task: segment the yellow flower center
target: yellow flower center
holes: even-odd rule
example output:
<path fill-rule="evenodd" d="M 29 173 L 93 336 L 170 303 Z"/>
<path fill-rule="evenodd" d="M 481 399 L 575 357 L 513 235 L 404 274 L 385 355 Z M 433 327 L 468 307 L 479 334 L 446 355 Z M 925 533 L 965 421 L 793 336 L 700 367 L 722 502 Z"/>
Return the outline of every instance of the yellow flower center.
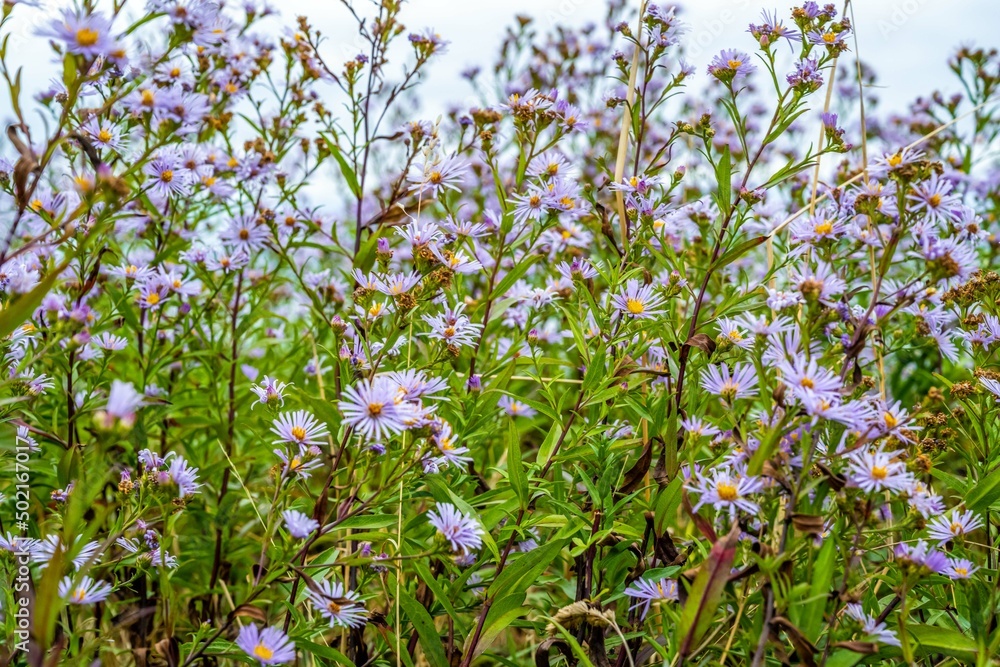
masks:
<path fill-rule="evenodd" d="M 732 59 L 727 62 L 730 69 L 736 70 L 742 65 L 742 61 L 738 59 Z"/>
<path fill-rule="evenodd" d="M 106 143 L 110 141 L 112 138 L 111 132 L 106 129 L 102 128 L 98 133 L 98 137 L 99 141 Z"/>
<path fill-rule="evenodd" d="M 151 305 L 155 305 L 159 303 L 160 297 L 158 293 L 154 292 L 151 292 L 147 295 L 146 300 L 147 304 Z"/>
<path fill-rule="evenodd" d="M 811 389 L 815 386 L 814 382 L 811 378 L 805 377 L 800 380 L 800 385 L 804 388 Z"/>
<path fill-rule="evenodd" d="M 144 89 L 141 93 L 141 103 L 145 106 L 153 106 L 155 99 L 155 95 L 152 89 Z"/>
<path fill-rule="evenodd" d="M 162 171 L 160 177 L 161 181 L 168 183 L 172 182 L 173 176 L 173 171 L 168 169 Z"/>
<path fill-rule="evenodd" d="M 835 42 L 837 38 L 836 34 L 832 32 L 827 32 L 822 36 L 824 43 L 831 44 Z"/>
<path fill-rule="evenodd" d="M 306 436 L 306 432 L 305 428 L 299 425 L 296 425 L 291 428 L 291 433 L 292 437 L 296 440 L 304 440 Z"/>
<path fill-rule="evenodd" d="M 337 614 L 341 612 L 342 607 L 337 603 L 333 601 L 329 601 L 327 604 L 327 609 L 333 614 Z"/>
<path fill-rule="evenodd" d="M 887 428 L 891 429 L 895 428 L 898 424 L 898 420 L 895 416 L 888 412 L 885 412 L 883 415 L 884 422 Z"/>
<path fill-rule="evenodd" d="M 250 235 L 250 233 L 248 229 L 244 228 L 239 231 L 239 238 L 242 240 L 248 240 Z"/>
<path fill-rule="evenodd" d="M 937 207 L 941 204 L 942 198 L 940 194 L 935 193 L 935 194 L 931 196 L 928 200 L 929 204 L 933 207 Z"/>
<path fill-rule="evenodd" d="M 833 224 L 828 221 L 824 221 L 823 223 L 817 224 L 814 228 L 815 233 L 819 235 L 824 235 L 832 233 L 833 229 Z"/>
<path fill-rule="evenodd" d="M 255 647 L 253 651 L 253 655 L 258 658 L 265 661 L 272 659 L 273 655 L 273 650 L 266 646 L 262 643 L 258 643 Z"/>
<path fill-rule="evenodd" d="M 437 171 L 432 171 L 429 175 L 429 182 L 436 185 L 442 183 L 442 176 L 441 172 Z"/>
<path fill-rule="evenodd" d="M 736 486 L 730 483 L 724 482 L 718 482 L 716 487 L 719 498 L 724 501 L 734 501 L 737 497 L 738 494 Z"/>
<path fill-rule="evenodd" d="M 888 472 L 886 466 L 873 466 L 871 469 L 871 476 L 875 479 L 880 480 L 884 480 L 887 476 Z"/>
<path fill-rule="evenodd" d="M 76 36 L 77 43 L 81 46 L 86 47 L 90 47 L 97 43 L 99 36 L 98 32 L 89 28 L 82 28 L 77 31 Z"/>
<path fill-rule="evenodd" d="M 960 576 L 964 577 L 968 575 L 968 568 L 962 567 L 954 567 L 954 572 Z"/>
<path fill-rule="evenodd" d="M 964 534 L 964 528 L 962 524 L 958 522 L 953 522 L 950 526 L 950 532 L 954 535 L 959 535 Z"/>
<path fill-rule="evenodd" d="M 381 413 L 383 409 L 384 405 L 383 403 L 369 403 L 368 408 L 369 415 L 372 417 L 378 417 Z"/>
<path fill-rule="evenodd" d="M 891 167 L 895 167 L 899 166 L 902 162 L 902 158 L 901 154 L 895 154 L 888 159 L 888 165 Z"/>
<path fill-rule="evenodd" d="M 86 596 L 86 589 L 82 586 L 75 589 L 73 593 L 72 598 L 78 603 L 82 603 Z"/>
<path fill-rule="evenodd" d="M 627 309 L 631 314 L 636 315 L 641 314 L 645 311 L 645 307 L 641 300 L 631 298 L 626 299 L 626 305 Z"/>

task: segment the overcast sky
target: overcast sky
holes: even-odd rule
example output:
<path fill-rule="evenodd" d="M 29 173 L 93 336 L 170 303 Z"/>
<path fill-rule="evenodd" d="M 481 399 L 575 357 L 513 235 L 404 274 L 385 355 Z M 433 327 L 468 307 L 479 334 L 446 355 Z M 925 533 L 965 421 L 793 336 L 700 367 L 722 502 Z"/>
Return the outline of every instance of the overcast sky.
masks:
<path fill-rule="evenodd" d="M 1000 43 L 1000 0 L 856 0 L 855 14 L 862 58 L 877 69 L 884 107 L 901 111 L 909 100 L 938 86 L 949 92 L 957 90 L 945 61 L 958 44 L 994 46 Z M 423 88 L 421 117 L 430 119 L 445 108 L 446 101 L 464 99 L 471 92 L 458 74 L 470 64 L 491 65 L 505 27 L 518 13 L 533 15 L 542 28 L 558 23 L 581 24 L 602 19 L 604 0 L 408 0 L 401 16 L 409 31 L 432 27 L 451 44 L 448 51 L 432 68 Z M 684 38 L 688 48 L 687 59 L 696 67 L 700 79 L 712 55 L 727 46 L 752 50 L 753 40 L 745 31 L 748 23 L 758 21 L 762 8 L 779 9 L 785 16 L 791 0 L 691 0 L 680 15 L 689 28 Z M 11 63 L 25 65 L 24 84 L 28 93 L 38 92 L 58 72 L 44 39 L 31 36 L 32 29 L 69 4 L 66 0 L 40 0 L 40 8 L 16 7 L 9 53 Z M 330 38 L 326 48 L 332 49 L 333 63 L 342 60 L 341 53 L 357 50 L 355 26 L 338 0 L 272 0 L 291 24 L 297 14 L 304 14 Z M 11 120 L 6 98 L 0 105 L 0 120 Z M 141 9 L 143 3 L 130 0 L 133 13 Z M 364 7 L 368 0 L 355 0 L 357 7 Z"/>

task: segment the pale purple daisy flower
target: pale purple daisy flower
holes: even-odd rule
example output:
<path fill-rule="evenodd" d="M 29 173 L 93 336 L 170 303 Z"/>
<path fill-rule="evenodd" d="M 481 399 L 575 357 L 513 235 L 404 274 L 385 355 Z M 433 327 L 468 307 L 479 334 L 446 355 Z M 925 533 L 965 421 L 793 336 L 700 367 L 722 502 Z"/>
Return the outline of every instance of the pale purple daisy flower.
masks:
<path fill-rule="evenodd" d="M 327 427 L 318 421 L 315 417 L 305 410 L 299 410 L 294 412 L 283 413 L 273 421 L 271 431 L 279 437 L 273 444 L 286 443 L 302 446 L 321 444 L 323 437 L 329 435 Z"/>
<path fill-rule="evenodd" d="M 388 376 L 380 375 L 375 377 L 369 382 L 361 382 L 355 387 L 345 387 L 344 392 L 344 400 L 340 401 L 339 406 L 346 422 L 354 427 L 355 431 L 372 440 L 382 440 L 409 428 L 419 416 L 413 405 L 403 400 L 397 384 Z"/>
<path fill-rule="evenodd" d="M 659 308 L 663 301 L 653 294 L 653 285 L 643 285 L 636 279 L 629 279 L 623 292 L 612 296 L 611 301 L 616 310 L 626 316 L 637 319 L 650 318 L 662 312 Z"/>
<path fill-rule="evenodd" d="M 307 537 L 320 526 L 319 522 L 301 512 L 294 510 L 287 510 L 282 513 L 285 522 L 285 526 L 289 533 L 296 538 L 303 539 Z"/>
<path fill-rule="evenodd" d="M 955 508 L 951 513 L 951 517 L 939 516 L 928 522 L 928 536 L 938 542 L 939 546 L 947 543 L 956 538 L 961 538 L 966 534 L 983 526 L 982 518 L 974 515 L 971 510 L 960 511 Z"/>
<path fill-rule="evenodd" d="M 721 81 L 728 83 L 738 79 L 744 78 L 756 71 L 756 67 L 751 63 L 751 59 L 748 54 L 732 49 L 725 49 L 713 58 L 708 68 L 708 73 Z"/>
<path fill-rule="evenodd" d="M 436 508 L 428 513 L 428 520 L 451 545 L 452 551 L 465 555 L 473 551 L 478 550 L 482 543 L 482 529 L 476 520 L 465 515 L 453 505 L 448 503 L 439 503 Z"/>
<path fill-rule="evenodd" d="M 112 593 L 112 588 L 108 583 L 96 581 L 89 576 L 83 576 L 76 585 L 72 576 L 65 576 L 59 584 L 59 596 L 74 605 L 90 605 L 104 600 Z"/>
<path fill-rule="evenodd" d="M 60 19 L 53 19 L 47 28 L 38 31 L 38 35 L 53 37 L 66 43 L 66 52 L 91 57 L 108 54 L 116 45 L 111 36 L 112 21 L 100 13 L 80 14 L 71 9 L 65 9 Z"/>
<path fill-rule="evenodd" d="M 241 629 L 235 643 L 249 656 L 255 660 L 261 665 L 277 665 L 295 660 L 295 650 L 292 642 L 279 627 L 267 627 L 261 630 L 254 624 L 248 624 Z"/>
<path fill-rule="evenodd" d="M 968 579 L 980 568 L 971 561 L 966 559 L 958 558 L 949 558 L 948 564 L 943 573 L 950 578 L 954 580 L 961 579 Z"/>
<path fill-rule="evenodd" d="M 360 601 L 356 592 L 346 590 L 342 583 L 321 580 L 315 581 L 316 587 L 309 587 L 306 591 L 306 596 L 319 613 L 330 622 L 330 627 L 340 627 L 363 628 L 367 621 L 367 612 L 364 606 Z"/>
<path fill-rule="evenodd" d="M 881 643 L 894 646 L 900 646 L 900 643 L 894 630 L 889 630 L 884 622 L 879 622 L 875 619 L 864 612 L 860 604 L 856 603 L 849 603 L 845 609 L 845 614 L 859 622 L 862 626 L 863 633 Z"/>
<path fill-rule="evenodd" d="M 685 488 L 699 494 L 699 499 L 694 508 L 695 513 L 702 505 L 710 504 L 718 511 L 726 510 L 732 519 L 739 509 L 752 515 L 759 511 L 759 505 L 747 499 L 748 495 L 760 492 L 763 488 L 763 481 L 757 477 L 740 475 L 724 469 L 714 468 L 706 475 L 699 473 L 691 485 Z"/>
<path fill-rule="evenodd" d="M 625 589 L 623 593 L 638 601 L 629 609 L 641 608 L 641 616 L 645 617 L 653 601 L 678 601 L 678 589 L 676 580 L 663 578 L 658 580 L 638 579 Z"/>
<path fill-rule="evenodd" d="M 706 370 L 706 375 L 702 380 L 701 384 L 706 391 L 721 396 L 724 400 L 731 402 L 738 399 L 751 397 L 757 394 L 756 390 L 758 379 L 753 365 L 748 363 L 737 363 L 730 372 L 729 367 L 723 364 L 718 366 L 710 365 Z"/>
<path fill-rule="evenodd" d="M 281 459 L 284 464 L 282 472 L 283 477 L 293 474 L 298 476 L 302 479 L 308 479 L 312 470 L 316 469 L 322 466 L 322 461 L 318 458 L 309 458 L 307 449 L 303 446 L 298 446 L 298 454 L 291 454 L 279 449 L 274 449 L 273 452 Z"/>
<path fill-rule="evenodd" d="M 538 413 L 535 409 L 504 394 L 498 401 L 498 406 L 503 409 L 508 416 L 517 417 L 532 417 Z"/>
<path fill-rule="evenodd" d="M 266 375 L 260 385 L 254 383 L 251 387 L 251 391 L 258 397 L 258 401 L 254 403 L 253 407 L 258 404 L 266 406 L 272 404 L 277 403 L 283 406 L 284 402 L 284 398 L 283 391 L 288 385 Z"/>
<path fill-rule="evenodd" d="M 927 568 L 932 573 L 942 573 L 948 565 L 948 559 L 945 554 L 931 547 L 923 540 L 919 540 L 914 544 L 900 543 L 895 546 L 894 553 L 896 559 L 908 561 L 916 565 Z"/>
<path fill-rule="evenodd" d="M 814 359 L 807 360 L 804 356 L 797 356 L 792 363 L 782 360 L 778 365 L 781 375 L 781 382 L 787 386 L 797 397 L 802 398 L 812 395 L 821 397 L 831 401 L 839 397 L 842 387 L 840 379 L 831 371 L 818 365 Z"/>
<path fill-rule="evenodd" d="M 913 475 L 906 471 L 905 463 L 896 459 L 899 452 L 885 452 L 880 448 L 873 451 L 863 449 L 852 453 L 849 457 L 847 476 L 849 483 L 869 493 L 887 490 L 899 492 L 910 489 L 914 481 Z"/>
<path fill-rule="evenodd" d="M 467 164 L 463 159 L 456 157 L 448 157 L 434 162 L 429 161 L 419 165 L 415 164 L 411 166 L 407 176 L 407 181 L 411 183 L 410 191 L 433 197 L 447 190 L 459 191 L 459 185 L 463 182 Z"/>
<path fill-rule="evenodd" d="M 178 498 L 183 498 L 193 495 L 201 485 L 197 481 L 198 468 L 191 467 L 187 460 L 174 452 L 170 452 L 164 457 L 164 461 L 169 463 L 167 469 L 159 473 L 159 481 L 161 485 L 175 485 L 178 489 Z"/>

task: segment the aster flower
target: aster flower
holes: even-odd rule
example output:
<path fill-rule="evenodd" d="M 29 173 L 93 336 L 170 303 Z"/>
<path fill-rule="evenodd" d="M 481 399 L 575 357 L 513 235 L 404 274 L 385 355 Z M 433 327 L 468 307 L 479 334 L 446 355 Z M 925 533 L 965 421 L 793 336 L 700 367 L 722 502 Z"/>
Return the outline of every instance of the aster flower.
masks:
<path fill-rule="evenodd" d="M 676 580 L 663 578 L 658 580 L 638 579 L 625 589 L 624 593 L 637 601 L 629 610 L 641 608 L 641 616 L 645 617 L 652 603 L 662 601 L 675 601 L 679 600 Z"/>
<path fill-rule="evenodd" d="M 483 530 L 476 520 L 465 515 L 453 505 L 448 503 L 438 503 L 437 507 L 428 513 L 428 520 L 449 543 L 453 552 L 465 555 L 480 548 L 482 541 Z"/>
<path fill-rule="evenodd" d="M 283 462 L 282 475 L 287 476 L 294 474 L 301 479 L 308 479 L 312 471 L 322 466 L 322 461 L 318 458 L 310 457 L 309 452 L 305 447 L 300 446 L 295 454 L 288 453 L 279 449 L 273 449 L 274 454 Z"/>
<path fill-rule="evenodd" d="M 472 461 L 472 458 L 466 455 L 469 451 L 468 447 L 458 445 L 457 438 L 452 431 L 452 427 L 446 422 L 438 420 L 440 425 L 438 432 L 432 435 L 432 440 L 444 459 L 450 464 L 455 465 L 463 465 L 468 462 Z"/>
<path fill-rule="evenodd" d="M 842 389 L 842 384 L 839 378 L 831 371 L 818 365 L 814 359 L 807 360 L 804 356 L 799 356 L 791 363 L 782 360 L 778 365 L 781 375 L 781 381 L 799 398 L 811 395 L 822 397 L 829 401 L 838 397 Z"/>
<path fill-rule="evenodd" d="M 530 221 L 540 220 L 547 212 L 551 205 L 551 196 L 545 188 L 529 183 L 524 194 L 513 195 L 509 198 L 514 202 L 513 214 L 515 225 L 523 225 Z"/>
<path fill-rule="evenodd" d="M 74 605 L 90 605 L 105 600 L 112 591 L 112 587 L 104 582 L 97 582 L 89 576 L 83 576 L 78 583 L 74 585 L 74 577 L 66 576 L 61 581 L 59 587 L 59 596 Z"/>
<path fill-rule="evenodd" d="M 294 510 L 287 510 L 282 513 L 285 522 L 285 526 L 291 536 L 296 538 L 303 539 L 307 537 L 320 526 L 319 522 L 301 512 Z"/>
<path fill-rule="evenodd" d="M 891 171 L 896 170 L 924 159 L 924 154 L 922 151 L 906 148 L 894 153 L 885 153 L 880 157 L 875 159 L 869 169 L 869 173 L 875 178 L 883 178 Z"/>
<path fill-rule="evenodd" d="M 905 561 L 934 573 L 942 573 L 948 565 L 948 559 L 945 554 L 931 547 L 923 540 L 918 540 L 915 544 L 901 543 L 897 544 L 894 550 L 894 555 L 897 560 Z"/>
<path fill-rule="evenodd" d="M 323 442 L 322 438 L 329 435 L 327 427 L 318 421 L 315 417 L 305 410 L 300 410 L 293 412 L 283 413 L 273 421 L 271 432 L 277 435 L 279 439 L 273 440 L 274 444 L 285 443 L 302 446 L 317 445 Z"/>
<path fill-rule="evenodd" d="M 161 151 L 143 167 L 143 171 L 150 177 L 151 185 L 151 191 L 161 199 L 165 199 L 171 196 L 186 196 L 190 188 L 189 180 L 182 171 L 177 156 L 169 152 Z"/>
<path fill-rule="evenodd" d="M 276 403 L 283 406 L 284 402 L 284 398 L 283 391 L 288 385 L 275 379 L 265 376 L 262 383 L 252 385 L 251 390 L 258 398 L 253 407 L 258 404 L 267 406 Z"/>
<path fill-rule="evenodd" d="M 653 285 L 643 285 L 636 279 L 629 279 L 623 293 L 612 295 L 611 302 L 618 312 L 630 318 L 639 319 L 651 318 L 663 311 L 658 308 L 663 304 L 661 300 L 653 294 Z"/>
<path fill-rule="evenodd" d="M 997 400 L 1000 400 L 1000 381 L 984 377 L 980 377 L 979 380 L 982 386 L 995 396 Z"/>
<path fill-rule="evenodd" d="M 306 596 L 317 611 L 329 621 L 330 627 L 341 627 L 362 628 L 366 624 L 368 615 L 364 606 L 359 600 L 356 592 L 346 590 L 342 583 L 320 580 L 306 590 Z"/>
<path fill-rule="evenodd" d="M 258 224 L 258 215 L 246 215 L 230 220 L 227 225 L 219 234 L 219 239 L 230 247 L 248 252 L 264 248 L 271 235 L 270 230 L 265 224 Z"/>
<path fill-rule="evenodd" d="M 968 579 L 980 568 L 971 561 L 966 559 L 958 558 L 948 558 L 948 564 L 942 573 L 954 580 L 961 579 Z"/>
<path fill-rule="evenodd" d="M 722 317 L 718 321 L 718 325 L 720 332 L 720 336 L 724 337 L 734 345 L 742 349 L 748 349 L 753 347 L 754 343 L 754 339 L 748 336 L 742 323 L 735 319 Z"/>
<path fill-rule="evenodd" d="M 949 542 L 983 526 L 982 518 L 974 515 L 971 510 L 960 511 L 955 508 L 949 517 L 945 516 L 939 516 L 928 522 L 928 537 L 938 541 L 939 546 Z"/>
<path fill-rule="evenodd" d="M 356 432 L 370 439 L 378 441 L 396 434 L 411 427 L 419 415 L 413 405 L 403 400 L 397 385 L 388 376 L 380 375 L 375 377 L 369 382 L 362 382 L 355 386 L 345 387 L 344 398 L 338 405 L 347 423 L 354 427 Z"/>
<path fill-rule="evenodd" d="M 914 210 L 924 212 L 932 223 L 939 224 L 949 222 L 958 222 L 961 216 L 961 202 L 958 196 L 950 193 L 953 187 L 951 182 L 935 173 L 928 180 L 918 184 L 907 198 L 914 202 Z"/>
<path fill-rule="evenodd" d="M 719 429 L 704 422 L 701 418 L 695 417 L 681 419 L 681 426 L 686 432 L 691 434 L 696 437 L 711 437 L 720 433 Z"/>
<path fill-rule="evenodd" d="M 862 632 L 866 635 L 879 642 L 887 645 L 900 646 L 901 644 L 894 630 L 889 630 L 884 622 L 879 622 L 875 619 L 864 612 L 860 604 L 856 603 L 849 603 L 845 609 L 845 614 L 859 622 L 862 626 Z"/>
<path fill-rule="evenodd" d="M 711 365 L 706 368 L 706 375 L 702 380 L 701 385 L 706 391 L 720 396 L 728 402 L 743 398 L 747 398 L 757 395 L 756 389 L 758 380 L 754 366 L 748 363 L 737 363 L 731 371 L 725 364 L 717 366 Z"/>
<path fill-rule="evenodd" d="M 463 312 L 465 304 L 458 304 L 454 308 L 446 309 L 443 313 L 431 316 L 425 314 L 422 319 L 431 327 L 431 332 L 424 334 L 429 337 L 441 340 L 446 344 L 460 347 L 465 346 L 473 346 L 482 330 L 482 324 L 473 323 Z"/>
<path fill-rule="evenodd" d="M 67 52 L 92 57 L 105 55 L 115 48 L 115 42 L 111 37 L 111 31 L 112 21 L 99 12 L 87 14 L 80 14 L 71 9 L 64 9 L 61 18 L 53 19 L 46 28 L 39 30 L 38 34 L 55 38 L 65 43 Z"/>
<path fill-rule="evenodd" d="M 708 73 L 723 82 L 730 83 L 735 80 L 747 77 L 757 69 L 751 62 L 750 56 L 745 53 L 732 49 L 726 49 L 714 57 L 708 68 Z"/>
<path fill-rule="evenodd" d="M 529 406 L 516 400 L 509 396 L 505 395 L 498 400 L 498 406 L 503 409 L 508 416 L 515 417 L 532 417 L 536 415 L 537 411 Z"/>
<path fill-rule="evenodd" d="M 135 390 L 134 385 L 118 380 L 113 380 L 108 396 L 107 404 L 103 410 L 98 413 L 98 420 L 107 428 L 111 428 L 117 420 L 128 427 L 134 422 L 136 412 L 144 403 L 144 396 Z"/>
<path fill-rule="evenodd" d="M 32 546 L 31 557 L 33 562 L 42 564 L 42 570 L 46 567 L 57 551 L 65 554 L 70 551 L 62 542 L 58 535 L 49 535 L 44 538 L 36 541 Z M 100 550 L 102 545 L 94 540 L 81 545 L 77 554 L 72 560 L 73 565 L 77 570 L 87 565 L 99 562 L 101 557 Z M 80 542 L 79 537 L 74 544 L 73 549 Z"/>
<path fill-rule="evenodd" d="M 37 539 L 23 537 L 12 534 L 8 531 L 6 535 L 0 534 L 0 549 L 16 554 L 31 554 L 38 541 Z"/>
<path fill-rule="evenodd" d="M 166 470 L 159 473 L 159 484 L 164 485 L 173 485 L 177 487 L 178 498 L 184 498 L 193 495 L 201 485 L 197 481 L 198 468 L 191 467 L 187 460 L 174 452 L 170 452 L 164 457 L 164 462 L 169 464 Z"/>
<path fill-rule="evenodd" d="M 412 165 L 407 175 L 407 181 L 411 183 L 410 191 L 435 197 L 447 190 L 459 191 L 459 184 L 463 183 L 467 164 L 463 159 L 454 156 L 435 161 L 428 161 L 420 165 Z"/>
<path fill-rule="evenodd" d="M 236 640 L 236 644 L 249 656 L 261 665 L 278 665 L 296 660 L 294 645 L 279 627 L 267 627 L 261 630 L 253 623 L 242 627 Z"/>
<path fill-rule="evenodd" d="M 124 350 L 128 343 L 128 339 L 122 336 L 117 336 L 107 332 L 103 332 L 92 340 L 99 347 L 108 352 Z"/>
<path fill-rule="evenodd" d="M 707 476 L 699 473 L 693 483 L 685 488 L 699 495 L 699 499 L 694 508 L 695 513 L 702 505 L 710 504 L 718 511 L 726 510 L 731 518 L 735 518 L 737 511 L 741 510 L 749 514 L 754 514 L 759 511 L 759 505 L 749 500 L 748 495 L 760 492 L 763 488 L 763 481 L 756 477 L 739 475 L 724 469 L 713 468 Z"/>
<path fill-rule="evenodd" d="M 899 492 L 911 488 L 914 480 L 912 474 L 906 471 L 905 463 L 895 458 L 899 452 L 885 452 L 881 448 L 871 451 L 863 449 L 850 454 L 847 472 L 848 481 L 853 485 L 869 493 L 887 490 Z"/>

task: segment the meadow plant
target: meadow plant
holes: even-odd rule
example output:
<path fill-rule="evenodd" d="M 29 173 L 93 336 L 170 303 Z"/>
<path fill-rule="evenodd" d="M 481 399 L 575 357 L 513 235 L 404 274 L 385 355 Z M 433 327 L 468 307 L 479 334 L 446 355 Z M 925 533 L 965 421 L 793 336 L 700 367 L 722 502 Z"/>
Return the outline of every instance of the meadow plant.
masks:
<path fill-rule="evenodd" d="M 421 120 L 416 87 L 448 42 L 432 30 L 410 31 L 402 1 L 342 3 L 364 49 L 345 62 L 308 18 L 283 17 L 260 1 L 150 0 L 144 5 L 82 1 L 49 19 L 33 39 L 50 44 L 61 75 L 30 100 L 6 46 L 23 1 L 6 0 L 0 25 L 0 69 L 10 96 L 0 211 L 0 466 L 0 656 L 4 664 L 57 665 L 630 665 L 991 665 L 1000 653 L 1000 276 L 994 270 L 998 255 L 997 52 L 962 47 L 950 62 L 960 94 L 931 93 L 898 115 L 879 110 L 874 71 L 859 60 L 850 9 L 808 2 L 784 12 L 765 12 L 741 42 L 700 63 L 685 61 L 683 13 L 669 6 L 612 1 L 603 24 L 542 29 L 525 16 L 506 32 L 495 67 L 465 72 L 479 102 Z"/>

